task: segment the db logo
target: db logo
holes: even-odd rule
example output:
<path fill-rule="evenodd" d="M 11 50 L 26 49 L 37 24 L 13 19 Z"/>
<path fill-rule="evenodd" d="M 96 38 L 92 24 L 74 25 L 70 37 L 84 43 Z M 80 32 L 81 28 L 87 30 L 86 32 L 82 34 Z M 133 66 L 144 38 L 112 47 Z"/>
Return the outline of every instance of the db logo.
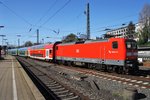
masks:
<path fill-rule="evenodd" d="M 76 53 L 79 53 L 79 49 L 76 49 Z"/>

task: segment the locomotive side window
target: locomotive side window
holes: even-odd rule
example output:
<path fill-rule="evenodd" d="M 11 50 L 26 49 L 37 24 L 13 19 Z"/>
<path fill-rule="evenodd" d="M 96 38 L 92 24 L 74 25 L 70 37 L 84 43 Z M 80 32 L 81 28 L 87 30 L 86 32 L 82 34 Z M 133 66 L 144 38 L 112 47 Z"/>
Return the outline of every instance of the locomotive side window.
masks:
<path fill-rule="evenodd" d="M 112 42 L 112 47 L 113 49 L 117 49 L 118 47 L 118 43 L 119 42 L 116 41 Z"/>

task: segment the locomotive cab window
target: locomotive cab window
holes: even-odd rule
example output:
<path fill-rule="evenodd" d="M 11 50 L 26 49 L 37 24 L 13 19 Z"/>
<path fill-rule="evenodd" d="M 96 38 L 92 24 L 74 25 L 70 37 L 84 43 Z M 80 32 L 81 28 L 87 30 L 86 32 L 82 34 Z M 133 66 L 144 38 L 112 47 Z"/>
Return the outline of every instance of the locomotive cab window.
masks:
<path fill-rule="evenodd" d="M 127 41 L 126 44 L 126 48 L 129 49 L 137 49 L 137 43 L 134 41 Z"/>
<path fill-rule="evenodd" d="M 112 47 L 113 49 L 117 49 L 118 47 L 118 43 L 119 42 L 116 41 L 112 42 Z"/>

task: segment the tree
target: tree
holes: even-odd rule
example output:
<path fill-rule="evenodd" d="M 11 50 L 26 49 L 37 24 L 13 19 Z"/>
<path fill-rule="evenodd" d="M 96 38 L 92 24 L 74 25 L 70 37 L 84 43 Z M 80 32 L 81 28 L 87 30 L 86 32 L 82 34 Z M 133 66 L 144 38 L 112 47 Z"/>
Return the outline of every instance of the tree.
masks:
<path fill-rule="evenodd" d="M 28 42 L 25 42 L 24 46 L 26 47 L 31 46 L 34 44 L 30 41 L 26 41 Z"/>
<path fill-rule="evenodd" d="M 139 15 L 139 23 L 141 23 L 143 25 L 147 24 L 147 20 L 149 20 L 150 21 L 149 17 L 150 19 L 150 4 L 148 4 L 146 3 L 142 9 Z"/>
<path fill-rule="evenodd" d="M 127 33 L 126 33 L 128 38 L 134 38 L 135 32 L 135 23 L 134 25 L 132 21 L 131 20 L 127 27 Z"/>
<path fill-rule="evenodd" d="M 143 29 L 139 38 L 139 44 L 144 44 L 148 42 L 149 34 L 149 28 L 146 24 Z"/>
<path fill-rule="evenodd" d="M 107 38 L 115 37 L 115 35 L 109 34 L 104 34 L 105 35 L 102 37 Z"/>
<path fill-rule="evenodd" d="M 139 18 L 139 22 L 141 29 L 140 33 L 139 34 L 140 38 L 139 36 L 139 44 L 143 44 L 147 43 L 149 38 L 150 38 L 150 4 L 145 4 L 143 8 L 140 13 Z"/>
<path fill-rule="evenodd" d="M 65 43 L 68 42 L 73 42 L 78 40 L 78 38 L 75 34 L 71 33 L 65 37 L 65 38 L 61 41 Z"/>

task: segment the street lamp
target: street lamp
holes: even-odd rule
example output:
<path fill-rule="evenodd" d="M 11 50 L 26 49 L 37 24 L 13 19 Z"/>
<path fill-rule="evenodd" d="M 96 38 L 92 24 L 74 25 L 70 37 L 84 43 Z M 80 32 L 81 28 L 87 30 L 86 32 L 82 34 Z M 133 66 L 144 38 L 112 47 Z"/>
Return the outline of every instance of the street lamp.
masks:
<path fill-rule="evenodd" d="M 0 26 L 0 28 L 4 28 L 4 26 Z"/>
<path fill-rule="evenodd" d="M 7 39 L 2 39 L 4 40 L 4 44 L 8 45 L 6 43 Z"/>
<path fill-rule="evenodd" d="M 6 42 L 7 47 L 9 44 L 9 42 Z"/>
<path fill-rule="evenodd" d="M 6 35 L 0 35 L 2 38 L 2 46 L 3 44 L 3 37 L 6 37 Z"/>
<path fill-rule="evenodd" d="M 2 46 L 3 44 L 3 37 L 7 36 L 5 35 L 0 35 L 2 38 Z M 0 30 L 2 28 L 4 28 L 4 26 L 0 26 Z"/>
<path fill-rule="evenodd" d="M 52 38 L 50 37 L 45 37 L 48 38 Z"/>

